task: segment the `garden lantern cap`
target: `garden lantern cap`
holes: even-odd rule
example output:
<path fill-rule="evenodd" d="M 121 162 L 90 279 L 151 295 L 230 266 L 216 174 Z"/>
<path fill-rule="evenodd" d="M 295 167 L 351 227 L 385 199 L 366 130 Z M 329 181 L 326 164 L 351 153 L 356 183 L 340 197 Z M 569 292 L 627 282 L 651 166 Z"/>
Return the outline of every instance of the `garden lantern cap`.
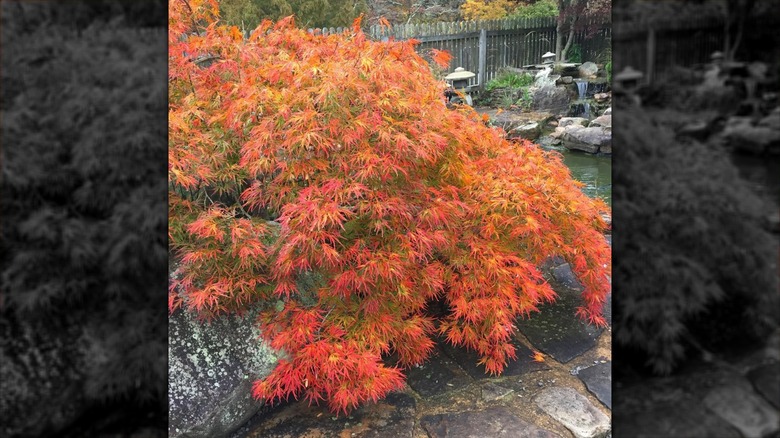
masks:
<path fill-rule="evenodd" d="M 468 71 L 461 67 L 458 67 L 451 73 L 445 76 L 445 80 L 458 80 L 469 79 L 475 77 L 476 75 L 475 73 Z"/>
<path fill-rule="evenodd" d="M 630 66 L 627 66 L 619 73 L 614 77 L 615 81 L 621 82 L 641 79 L 644 76 L 643 73 L 634 69 Z"/>
<path fill-rule="evenodd" d="M 548 52 L 542 55 L 543 64 L 544 63 L 552 63 L 554 60 L 556 55 L 555 54 L 551 52 Z"/>
<path fill-rule="evenodd" d="M 724 59 L 724 54 L 720 51 L 716 51 L 712 53 L 710 57 L 713 60 L 719 60 Z"/>

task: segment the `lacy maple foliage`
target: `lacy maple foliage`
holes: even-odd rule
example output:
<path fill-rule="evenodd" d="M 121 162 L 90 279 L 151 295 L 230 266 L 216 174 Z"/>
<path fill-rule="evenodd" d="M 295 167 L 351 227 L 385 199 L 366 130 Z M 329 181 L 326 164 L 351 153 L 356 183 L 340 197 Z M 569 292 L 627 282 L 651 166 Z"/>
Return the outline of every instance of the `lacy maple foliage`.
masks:
<path fill-rule="evenodd" d="M 170 2 L 170 234 L 173 247 L 181 259 L 181 277 L 171 285 L 170 305 L 208 314 L 237 309 L 256 300 L 278 300 L 280 304 L 261 315 L 262 333 L 272 346 L 288 353 L 271 374 L 254 385 L 254 395 L 272 402 L 302 395 L 311 402 L 326 401 L 332 410 L 345 412 L 367 400 L 376 400 L 405 382 L 400 368 L 383 363 L 382 356 L 395 352 L 401 367 L 423 362 L 434 348 L 433 336 L 438 332 L 454 345 L 476 350 L 486 371 L 497 375 L 516 354 L 509 340 L 515 331 L 514 320 L 556 297 L 536 266 L 553 253 L 566 257 L 585 287 L 579 316 L 595 324 L 605 324 L 600 312 L 609 289 L 610 250 L 603 237 L 605 204 L 585 197 L 556 153 L 545 152 L 528 142 L 510 143 L 469 108 L 447 110 L 442 83 L 434 78 L 426 61 L 415 53 L 415 42 L 372 42 L 360 30 L 358 20 L 350 32 L 328 36 L 314 35 L 294 27 L 292 18 L 261 24 L 246 40 L 235 28 L 219 25 L 215 1 Z M 451 312 L 439 320 L 425 314 L 426 302 L 443 297 Z M 299 287 L 300 276 L 317 273 L 313 294 Z"/>

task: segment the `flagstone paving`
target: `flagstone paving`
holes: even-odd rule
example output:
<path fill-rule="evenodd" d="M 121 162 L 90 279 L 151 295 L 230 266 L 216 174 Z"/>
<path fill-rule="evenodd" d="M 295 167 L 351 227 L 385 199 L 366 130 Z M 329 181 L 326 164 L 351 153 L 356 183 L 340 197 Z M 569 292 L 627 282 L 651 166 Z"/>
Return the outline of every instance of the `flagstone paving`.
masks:
<path fill-rule="evenodd" d="M 578 300 L 578 292 L 550 278 L 565 311 L 552 306 L 544 306 L 529 319 L 518 321 L 518 332 L 512 343 L 517 350 L 517 360 L 511 361 L 499 377 L 486 374 L 475 353 L 453 347 L 439 337 L 434 354 L 424 365 L 406 370 L 408 385 L 401 391 L 392 393 L 379 402 L 365 404 L 345 417 L 332 415 L 325 406 L 309 406 L 304 402 L 291 402 L 253 419 L 232 435 L 233 438 L 364 437 L 410 437 L 417 438 L 472 437 L 567 438 L 578 437 L 599 438 L 608 436 L 610 429 L 611 329 L 595 329 L 580 322 L 574 313 Z M 565 273 L 564 260 L 557 258 L 550 262 L 548 268 L 556 268 Z M 534 352 L 542 352 L 541 360 L 535 356 Z M 545 329 L 554 333 L 545 335 Z"/>
<path fill-rule="evenodd" d="M 620 395 L 620 403 L 613 416 L 614 436 L 643 438 L 658 437 L 769 438 L 780 438 L 780 415 L 777 408 L 780 403 L 780 380 L 778 373 L 780 366 L 776 352 L 780 341 L 780 328 L 766 345 L 743 355 L 736 355 L 716 361 L 707 361 L 692 358 L 681 371 L 669 377 L 621 376 L 615 383 Z"/>

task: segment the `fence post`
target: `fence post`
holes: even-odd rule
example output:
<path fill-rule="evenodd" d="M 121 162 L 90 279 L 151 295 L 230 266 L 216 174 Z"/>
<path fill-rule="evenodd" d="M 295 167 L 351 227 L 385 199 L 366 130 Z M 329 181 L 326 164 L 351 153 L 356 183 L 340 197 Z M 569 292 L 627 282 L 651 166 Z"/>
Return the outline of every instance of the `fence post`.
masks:
<path fill-rule="evenodd" d="M 487 30 L 483 28 L 484 29 L 480 29 L 479 44 L 478 77 L 478 83 L 480 88 L 485 87 L 486 71 L 487 40 Z"/>
<path fill-rule="evenodd" d="M 652 84 L 653 80 L 654 72 L 655 68 L 656 46 L 656 35 L 654 27 L 649 27 L 647 35 L 646 58 L 646 84 Z"/>

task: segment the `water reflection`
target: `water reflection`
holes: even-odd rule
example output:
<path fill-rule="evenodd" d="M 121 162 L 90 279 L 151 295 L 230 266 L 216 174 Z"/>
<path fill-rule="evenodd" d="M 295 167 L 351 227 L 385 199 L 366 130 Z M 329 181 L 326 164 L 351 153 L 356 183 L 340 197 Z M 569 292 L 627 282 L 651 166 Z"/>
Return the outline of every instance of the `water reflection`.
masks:
<path fill-rule="evenodd" d="M 611 156 L 595 155 L 577 151 L 571 151 L 561 146 L 550 145 L 550 137 L 542 137 L 537 142 L 543 148 L 547 150 L 554 150 L 560 152 L 563 156 L 564 163 L 570 170 L 573 178 L 585 184 L 582 189 L 586 196 L 603 199 L 611 208 L 612 196 L 612 172 L 611 167 L 612 163 Z"/>

